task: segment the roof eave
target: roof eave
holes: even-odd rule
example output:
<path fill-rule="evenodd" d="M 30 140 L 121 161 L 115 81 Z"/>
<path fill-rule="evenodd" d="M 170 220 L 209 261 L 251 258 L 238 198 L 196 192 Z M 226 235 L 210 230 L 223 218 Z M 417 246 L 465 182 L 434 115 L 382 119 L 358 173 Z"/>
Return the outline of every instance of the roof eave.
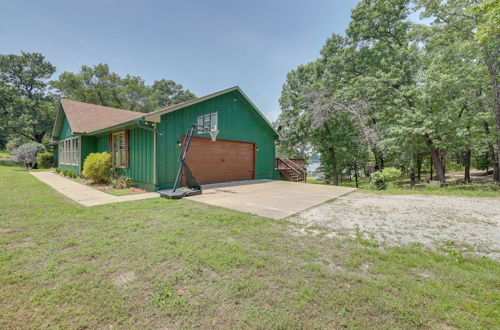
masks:
<path fill-rule="evenodd" d="M 89 135 L 93 135 L 97 134 L 111 130 L 122 127 L 123 126 L 127 126 L 134 123 L 135 122 L 139 122 L 140 120 L 144 120 L 145 117 L 143 116 L 141 117 L 140 117 L 129 120 L 122 122 L 100 129 L 88 132 L 84 132 L 79 134 Z"/>
<path fill-rule="evenodd" d="M 56 129 L 59 129 L 60 132 L 60 128 L 62 125 L 62 120 L 60 117 L 61 112 L 64 113 L 64 110 L 59 100 L 58 105 L 58 110 L 56 116 L 56 120 L 53 128 L 52 135 L 52 141 L 54 141 L 54 137 L 58 137 L 59 135 L 56 136 Z"/>

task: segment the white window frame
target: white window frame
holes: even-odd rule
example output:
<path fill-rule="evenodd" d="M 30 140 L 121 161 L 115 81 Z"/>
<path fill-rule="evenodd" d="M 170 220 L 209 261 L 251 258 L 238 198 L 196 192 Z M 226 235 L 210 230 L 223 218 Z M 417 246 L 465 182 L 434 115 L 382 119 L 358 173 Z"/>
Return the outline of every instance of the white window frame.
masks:
<path fill-rule="evenodd" d="M 204 114 L 197 117 L 197 122 L 198 128 L 197 133 L 199 134 L 208 133 L 212 130 L 216 130 L 218 125 L 218 113 L 216 112 L 212 112 L 210 113 Z"/>
<path fill-rule="evenodd" d="M 79 137 L 74 137 L 59 141 L 58 146 L 58 163 L 64 165 L 79 166 L 80 156 L 80 144 Z"/>

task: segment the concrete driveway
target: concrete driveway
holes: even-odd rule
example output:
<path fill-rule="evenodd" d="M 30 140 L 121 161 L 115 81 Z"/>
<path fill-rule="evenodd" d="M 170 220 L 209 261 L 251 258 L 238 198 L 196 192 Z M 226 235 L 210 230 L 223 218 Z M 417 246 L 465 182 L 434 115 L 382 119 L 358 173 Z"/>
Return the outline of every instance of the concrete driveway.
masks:
<path fill-rule="evenodd" d="M 188 197 L 188 199 L 245 212 L 253 213 L 262 216 L 278 219 L 282 219 L 296 213 L 312 207 L 334 198 L 347 194 L 355 189 L 351 188 L 328 185 L 297 183 L 285 181 L 261 180 L 252 180 L 229 183 L 204 185 L 202 195 Z"/>

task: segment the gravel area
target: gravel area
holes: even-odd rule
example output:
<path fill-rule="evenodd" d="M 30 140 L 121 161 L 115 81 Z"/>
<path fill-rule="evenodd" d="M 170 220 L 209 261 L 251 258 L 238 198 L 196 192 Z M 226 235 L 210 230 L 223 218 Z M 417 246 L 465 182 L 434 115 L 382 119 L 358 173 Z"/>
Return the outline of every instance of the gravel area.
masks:
<path fill-rule="evenodd" d="M 436 247 L 450 245 L 464 249 L 478 255 L 485 255 L 500 261 L 500 198 L 480 198 L 441 196 L 413 195 L 384 195 L 356 192 L 338 198 L 333 201 L 302 212 L 287 219 L 308 226 L 321 226 L 332 230 L 332 235 L 340 235 L 345 234 L 351 236 L 361 235 L 368 238 L 391 245 L 406 245 L 417 242 L 429 246 Z"/>

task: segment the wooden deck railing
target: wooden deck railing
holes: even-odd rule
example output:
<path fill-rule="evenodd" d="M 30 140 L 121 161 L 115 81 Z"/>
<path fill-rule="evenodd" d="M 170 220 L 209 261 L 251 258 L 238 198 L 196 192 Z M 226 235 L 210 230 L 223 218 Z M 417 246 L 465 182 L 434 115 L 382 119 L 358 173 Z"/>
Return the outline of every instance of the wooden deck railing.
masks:
<path fill-rule="evenodd" d="M 305 168 L 305 161 L 306 160 L 302 159 L 276 158 L 276 167 L 280 172 L 282 174 L 290 181 L 299 182 L 307 182 L 307 172 Z"/>

